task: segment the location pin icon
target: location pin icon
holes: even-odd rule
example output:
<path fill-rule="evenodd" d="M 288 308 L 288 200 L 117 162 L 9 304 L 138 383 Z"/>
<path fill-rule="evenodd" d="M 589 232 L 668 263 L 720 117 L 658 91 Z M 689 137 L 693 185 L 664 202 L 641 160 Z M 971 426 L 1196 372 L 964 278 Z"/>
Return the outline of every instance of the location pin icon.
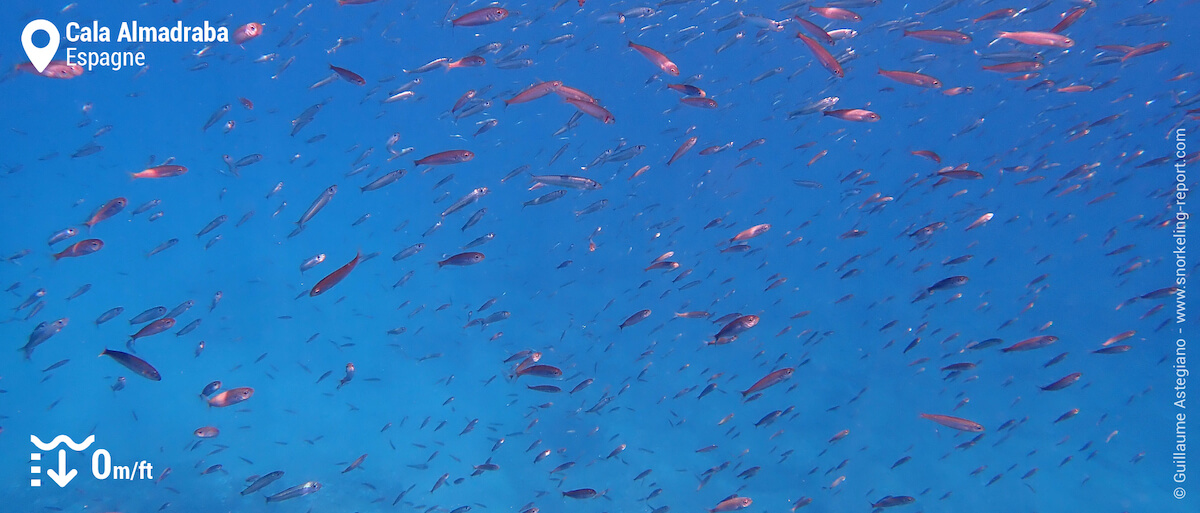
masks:
<path fill-rule="evenodd" d="M 28 23 L 23 30 L 21 38 L 23 47 L 30 61 L 38 72 L 42 73 L 54 57 L 60 43 L 60 35 L 55 25 L 46 19 L 38 19 Z M 45 31 L 49 36 L 49 43 L 44 47 L 39 48 L 33 44 L 32 35 L 39 31 Z"/>

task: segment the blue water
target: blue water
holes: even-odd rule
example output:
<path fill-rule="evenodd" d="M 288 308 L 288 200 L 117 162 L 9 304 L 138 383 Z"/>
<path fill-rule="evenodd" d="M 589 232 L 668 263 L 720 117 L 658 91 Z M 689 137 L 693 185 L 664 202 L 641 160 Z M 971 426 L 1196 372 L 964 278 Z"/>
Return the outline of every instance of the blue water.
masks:
<path fill-rule="evenodd" d="M 1076 42 L 1068 51 L 994 39 L 998 31 L 1045 31 L 1078 2 L 1057 1 L 1007 20 L 971 21 L 1009 4 L 912 2 L 853 8 L 863 22 L 830 21 L 779 1 L 648 4 L 603 1 L 503 4 L 511 16 L 494 24 L 456 28 L 446 21 L 485 5 L 386 0 L 342 7 L 332 1 L 230 4 L 186 1 L 141 4 L 16 2 L 0 15 L 6 69 L 27 63 L 17 36 L 31 19 L 118 25 L 266 25 L 263 35 L 240 46 L 232 43 L 77 43 L 83 50 L 145 52 L 147 68 L 96 69 L 66 81 L 14 70 L 3 76 L 3 257 L 31 251 L 0 266 L 8 311 L 0 328 L 10 352 L 0 360 L 0 493 L 8 511 L 451 511 L 466 505 L 477 511 L 700 511 L 735 494 L 754 499 L 746 511 L 825 511 L 866 511 L 886 495 L 916 498 L 894 511 L 1195 511 L 1195 499 L 1175 500 L 1175 472 L 1174 342 L 1191 324 L 1176 324 L 1174 297 L 1125 301 L 1174 284 L 1171 231 L 1173 162 L 1136 167 L 1174 152 L 1174 127 L 1194 128 L 1195 68 L 1197 3 L 1102 2 L 1063 32 Z M 835 55 L 854 49 L 839 80 L 818 64 L 789 21 L 781 32 L 763 32 L 748 19 L 726 31 L 738 11 L 784 21 L 796 13 L 828 29 L 853 28 L 858 34 L 831 47 Z M 139 340 L 135 348 L 163 377 L 151 382 L 98 352 L 125 349 L 134 315 L 154 306 L 173 307 L 196 301 L 168 332 Z M 28 471 L 31 434 L 46 442 L 59 434 L 95 445 L 66 459 L 80 473 L 64 488 Z M 554 96 L 504 107 L 501 100 L 549 79 L 586 91 L 616 116 L 612 125 L 585 115 L 557 137 L 576 109 Z M 604 185 L 539 206 L 522 205 L 556 187 L 533 189 L 527 174 L 500 181 L 522 164 L 536 174 L 584 175 Z M 1046 69 L 1028 80 L 982 70 L 981 52 L 1040 51 Z M 876 124 L 790 113 L 829 95 L 882 116 Z M 117 482 L 93 477 L 89 458 L 102 447 L 117 465 L 153 464 L 152 479 Z M 503 46 L 480 67 L 405 73 L 440 57 L 458 58 L 492 41 Z M 923 72 L 971 93 L 954 96 L 887 80 L 877 69 Z M 512 354 L 531 349 L 563 372 L 562 380 L 513 375 Z M 198 394 L 212 380 L 256 391 L 247 402 L 212 408 Z M 728 313 L 756 314 L 762 321 L 727 345 L 708 345 Z M 440 268 L 436 263 L 485 233 L 495 233 L 478 265 Z M 1103 65 L 1098 45 L 1139 45 L 1168 41 L 1165 50 Z M 972 34 L 968 46 L 923 42 L 900 32 L 939 28 Z M 666 83 L 701 86 L 719 106 L 713 110 L 684 106 Z M 311 298 L 307 291 L 357 254 L 372 255 L 327 293 Z M 19 351 L 39 322 L 70 321 L 26 360 Z M 682 71 L 672 78 L 625 45 L 630 40 L 664 52 Z M 479 186 L 491 192 L 423 237 L 451 202 Z M 790 367 L 796 374 L 745 403 L 740 393 L 772 370 Z M 495 106 L 456 122 L 449 109 L 471 89 Z M 327 187 L 340 190 L 300 234 L 288 238 L 305 208 Z M 954 415 L 983 425 L 982 439 L 938 425 L 919 414 Z M 412 160 L 453 148 L 475 152 L 470 162 L 431 168 Z M 129 174 L 169 160 L 190 170 L 180 177 L 131 180 Z M 639 157 L 585 169 L 598 155 L 620 146 L 646 145 Z M 117 196 L 129 199 L 124 211 L 88 230 L 79 224 Z M 50 255 L 90 236 L 105 243 L 97 253 L 55 261 Z M 315 494 L 267 505 L 263 498 L 311 480 L 323 485 Z M 771 224 L 744 252 L 721 252 L 742 229 Z M 1003 354 L 1000 348 L 1043 333 L 1060 339 L 1046 348 Z M 936 185 L 939 168 L 964 164 L 984 177 Z M 495 60 L 523 43 L 532 66 L 500 70 Z M 1130 329 L 1127 353 L 1092 354 L 1106 339 Z M 967 284 L 914 302 L 934 282 L 967 275 Z M 341 79 L 312 88 L 331 75 L 331 63 L 364 76 L 363 87 Z M 246 497 L 247 478 L 278 470 L 283 478 Z M 375 192 L 358 188 L 401 167 L 407 176 Z M 419 76 L 414 98 L 381 104 L 391 91 Z M 656 13 L 611 24 L 608 14 L 646 6 Z M 39 313 L 15 309 L 38 288 L 47 290 Z M 291 137 L 293 118 L 324 101 L 311 123 Z M 264 157 L 231 177 L 222 158 Z M 463 325 L 499 310 L 512 315 L 483 329 Z M 1083 378 L 1063 391 L 1038 389 L 1075 371 Z M 923 243 L 908 234 L 939 220 L 947 225 Z M 642 270 L 668 250 L 679 270 Z M 48 248 L 48 236 L 73 225 L 81 235 Z M 389 162 L 388 139 L 394 132 L 410 153 Z M 666 160 L 693 134 L 698 144 L 669 167 Z M 400 262 L 389 257 L 419 241 L 426 249 Z M 578 501 L 561 493 L 585 487 L 603 495 Z M 229 220 L 203 238 L 194 235 L 219 214 Z M 962 361 L 977 366 L 954 377 L 938 369 Z M 653 311 L 640 325 L 617 327 L 642 308 Z M 321 252 L 327 260 L 302 275 L 299 264 Z M 93 320 L 117 305 L 124 313 L 99 327 Z M 207 131 L 202 125 L 225 103 L 232 109 Z M 490 460 L 501 468 L 472 478 L 472 467 Z M 608 208 L 578 217 L 575 212 L 602 198 Z M 1092 173 L 1060 181 L 1072 168 L 1094 163 Z M 965 347 L 995 336 L 1004 344 L 976 351 Z M 754 426 L 765 414 L 789 408 L 774 424 Z M 685 311 L 709 311 L 709 319 L 672 319 Z M 482 221 L 462 231 L 471 212 L 486 207 Z M 216 439 L 193 435 L 203 425 L 220 428 Z M 714 51 L 740 30 L 746 36 L 719 54 Z M 490 117 L 500 124 L 477 137 L 478 123 Z M 988 211 L 996 216 L 981 228 L 964 229 Z M 48 451 L 40 470 L 57 468 L 57 452 Z M 1092 85 L 1090 93 L 1055 92 L 1068 85 Z M 179 244 L 148 258 L 147 253 L 173 237 Z M 154 198 L 162 204 L 140 215 L 131 211 Z M 733 148 L 707 156 L 699 150 L 731 142 Z M 200 326 L 182 337 L 174 333 L 197 318 Z M 91 141 L 102 151 L 71 157 Z M 909 153 L 934 150 L 942 164 Z M 349 361 L 357 374 L 339 389 Z M 526 388 L 553 384 L 558 395 Z M 342 471 L 364 453 L 360 469 Z M 1054 87 L 1026 90 L 1046 78 Z"/>

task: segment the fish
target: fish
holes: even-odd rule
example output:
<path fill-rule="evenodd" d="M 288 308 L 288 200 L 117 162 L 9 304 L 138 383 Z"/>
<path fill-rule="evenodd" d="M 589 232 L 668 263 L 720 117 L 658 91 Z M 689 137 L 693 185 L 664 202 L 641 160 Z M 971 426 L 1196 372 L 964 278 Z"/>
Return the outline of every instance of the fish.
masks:
<path fill-rule="evenodd" d="M 535 206 L 545 204 L 561 198 L 566 195 L 566 191 L 560 189 L 527 201 L 523 203 L 523 208 L 529 206 Z"/>
<path fill-rule="evenodd" d="M 295 224 L 301 229 L 325 207 L 338 191 L 337 185 L 333 185 L 323 190 L 306 210 Z"/>
<path fill-rule="evenodd" d="M 214 407 L 226 407 L 243 402 L 252 397 L 254 393 L 254 389 L 249 387 L 238 387 L 221 392 L 211 396 L 206 399 L 208 405 Z"/>
<path fill-rule="evenodd" d="M 456 254 L 437 262 L 439 268 L 446 266 L 468 266 L 476 264 L 483 261 L 485 257 L 483 253 L 475 252 L 465 252 L 463 253 Z"/>
<path fill-rule="evenodd" d="M 152 365 L 138 357 L 130 354 L 114 350 L 106 349 L 101 352 L 99 356 L 108 356 L 118 363 L 137 374 L 152 381 L 161 381 L 161 375 Z"/>
<path fill-rule="evenodd" d="M 115 318 L 120 315 L 124 312 L 124 308 L 119 306 L 110 309 L 101 314 L 93 323 L 97 326 Z"/>
<path fill-rule="evenodd" d="M 740 392 L 743 398 L 766 389 L 790 378 L 794 374 L 795 368 L 784 368 L 772 372 L 761 378 L 746 390 Z"/>
<path fill-rule="evenodd" d="M 309 296 L 314 297 L 323 294 L 346 278 L 354 269 L 359 263 L 362 257 L 361 252 L 356 252 L 356 256 L 348 262 L 322 279 L 310 289 Z"/>
<path fill-rule="evenodd" d="M 1006 32 L 1002 31 L 998 33 L 998 38 L 1003 39 L 1011 39 L 1029 45 L 1044 46 L 1060 48 L 1070 48 L 1074 46 L 1075 42 L 1070 38 L 1054 32 L 1038 32 L 1034 31 L 1014 32 Z"/>
<path fill-rule="evenodd" d="M 1020 341 L 1008 347 L 1002 349 L 1002 352 L 1009 353 L 1007 352 L 1025 351 L 1042 348 L 1047 346 L 1059 340 L 1058 337 L 1049 335 L 1042 335 Z"/>
<path fill-rule="evenodd" d="M 131 179 L 153 179 L 166 178 L 180 176 L 188 172 L 188 167 L 177 165 L 162 165 L 148 168 L 138 172 L 130 172 Z"/>
<path fill-rule="evenodd" d="M 417 243 L 403 249 L 391 258 L 394 261 L 399 261 L 410 257 L 422 251 L 427 246 L 423 243 Z"/>
<path fill-rule="evenodd" d="M 366 80 L 361 76 L 356 73 L 349 70 L 332 65 L 329 65 L 330 70 L 334 71 L 338 76 L 347 81 L 359 86 L 362 86 L 366 84 Z"/>
<path fill-rule="evenodd" d="M 889 496 L 884 497 L 877 501 L 871 504 L 871 508 L 885 508 L 905 505 L 913 503 L 917 500 L 913 497 L 909 496 Z"/>
<path fill-rule="evenodd" d="M 1082 373 L 1078 372 L 1074 372 L 1046 386 L 1039 387 L 1045 391 L 1055 391 L 1064 389 L 1072 385 L 1081 378 Z"/>
<path fill-rule="evenodd" d="M 508 17 L 509 11 L 503 8 L 493 6 L 479 9 L 470 12 L 452 20 L 451 24 L 456 27 L 472 27 L 490 24 L 503 20 Z"/>
<path fill-rule="evenodd" d="M 490 189 L 486 187 L 480 187 L 474 189 L 450 205 L 441 213 L 441 217 L 444 218 L 470 205 L 490 193 Z"/>
<path fill-rule="evenodd" d="M 961 418 L 937 414 L 931 414 L 921 413 L 920 417 L 957 430 L 971 432 L 982 432 L 986 429 L 980 424 L 973 421 Z"/>
<path fill-rule="evenodd" d="M 99 239 L 88 239 L 75 243 L 61 251 L 52 255 L 56 261 L 65 258 L 69 258 L 85 256 L 96 252 L 104 247 L 104 242 Z"/>
<path fill-rule="evenodd" d="M 229 39 L 234 43 L 240 45 L 260 36 L 263 30 L 263 25 L 256 22 L 252 22 L 240 26 L 232 31 Z M 243 98 L 242 101 L 244 105 L 249 102 Z"/>
<path fill-rule="evenodd" d="M 710 513 L 720 513 L 739 510 L 749 507 L 753 503 L 753 499 L 746 497 L 740 497 L 736 496 L 731 497 L 722 501 L 712 508 L 707 510 Z"/>
<path fill-rule="evenodd" d="M 719 344 L 734 340 L 742 333 L 758 325 L 760 321 L 760 317 L 756 315 L 742 315 L 729 320 L 715 336 L 713 340 L 708 344 Z"/>
<path fill-rule="evenodd" d="M 698 140 L 698 137 L 694 136 L 686 140 L 681 144 L 667 161 L 666 165 L 669 166 L 676 161 L 694 147 Z"/>
<path fill-rule="evenodd" d="M 119 197 L 108 201 L 93 213 L 91 217 L 83 223 L 90 231 L 95 225 L 114 216 L 123 210 L 129 202 L 125 197 Z"/>
<path fill-rule="evenodd" d="M 930 42 L 946 44 L 960 45 L 967 44 L 973 41 L 972 37 L 962 32 L 947 30 L 913 30 L 915 31 L 904 30 L 903 37 L 911 37 Z"/>
<path fill-rule="evenodd" d="M 602 188 L 602 185 L 594 180 L 584 177 L 565 175 L 531 175 L 530 178 L 535 182 L 547 185 L 582 190 L 597 190 Z"/>
<path fill-rule="evenodd" d="M 631 41 L 627 41 L 627 46 L 635 50 L 639 53 L 643 55 L 646 59 L 666 73 L 672 76 L 680 76 L 680 71 L 677 65 L 660 52 L 646 46 L 636 44 Z"/>
<path fill-rule="evenodd" d="M 564 101 L 605 124 L 610 124 L 615 123 L 615 116 L 605 108 L 597 103 L 574 98 L 567 98 Z M 559 88 L 557 92 L 561 93 L 566 86 Z"/>
<path fill-rule="evenodd" d="M 448 150 L 429 155 L 414 161 L 414 165 L 423 165 L 436 166 L 449 165 L 467 162 L 473 159 L 476 155 L 472 152 L 467 150 Z"/>
<path fill-rule="evenodd" d="M 275 494 L 266 497 L 266 503 L 283 501 L 311 494 L 319 491 L 322 487 L 321 483 L 314 481 L 309 481 L 302 484 L 294 486 Z"/>
<path fill-rule="evenodd" d="M 207 129 L 219 122 L 232 108 L 232 104 L 225 104 L 211 114 L 209 118 L 202 127 L 202 131 L 207 131 Z"/>
<path fill-rule="evenodd" d="M 168 313 L 168 309 L 164 306 L 156 306 L 158 307 L 153 307 L 146 310 L 133 317 L 129 322 L 132 325 L 149 322 L 164 316 Z"/>
<path fill-rule="evenodd" d="M 146 337 L 161 333 L 173 327 L 177 321 L 173 318 L 166 317 L 156 320 L 143 327 L 137 332 L 131 335 L 127 344 L 131 347 L 137 339 Z"/>
<path fill-rule="evenodd" d="M 529 102 L 543 97 L 553 93 L 563 86 L 563 81 L 555 80 L 535 84 L 516 94 L 513 98 L 504 100 L 505 106 Z"/>
<path fill-rule="evenodd" d="M 904 84 L 927 88 L 938 88 L 942 87 L 942 82 L 934 77 L 920 73 L 904 71 L 879 69 L 878 74 L 890 79 Z"/>
<path fill-rule="evenodd" d="M 631 315 L 619 325 L 619 329 L 623 329 L 641 322 L 648 318 L 651 314 L 651 309 L 643 309 Z"/>
<path fill-rule="evenodd" d="M 266 487 L 279 479 L 284 475 L 284 471 L 279 471 L 277 470 L 258 477 L 248 486 L 239 493 L 244 496 L 251 494 Z"/>
<path fill-rule="evenodd" d="M 216 229 L 228 219 L 227 215 L 219 215 L 211 221 L 196 234 L 196 237 L 199 238 L 208 233 Z"/>
<path fill-rule="evenodd" d="M 797 32 L 796 37 L 801 40 L 810 51 L 818 62 L 828 71 L 836 77 L 841 78 L 845 76 L 844 70 L 838 60 L 818 42 L 801 33 Z"/>
<path fill-rule="evenodd" d="M 59 333 L 68 325 L 69 319 L 65 317 L 50 323 L 40 323 L 30 334 L 25 345 L 20 348 L 26 360 L 30 360 L 36 347 L 48 341 L 50 338 Z"/>

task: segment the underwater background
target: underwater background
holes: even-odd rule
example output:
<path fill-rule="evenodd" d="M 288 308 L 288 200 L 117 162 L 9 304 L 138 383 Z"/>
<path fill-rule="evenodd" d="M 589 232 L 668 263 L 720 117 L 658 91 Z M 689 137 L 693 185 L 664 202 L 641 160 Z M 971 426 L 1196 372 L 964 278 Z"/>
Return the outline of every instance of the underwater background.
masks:
<path fill-rule="evenodd" d="M 529 511 L 872 511 L 1197 511 L 1188 482 L 1176 483 L 1177 339 L 1190 335 L 1177 300 L 1176 205 L 1177 164 L 1194 165 L 1196 2 L 803 1 L 501 2 L 502 19 L 487 19 L 489 4 L 384 0 L 365 2 L 159 2 L 11 2 L 0 16 L 2 113 L 0 284 L 6 290 L 0 332 L 9 350 L 0 361 L 0 489 L 5 511 Z M 65 34 L 57 51 L 145 52 L 145 67 L 95 68 L 64 80 L 32 72 L 18 35 L 34 19 L 47 19 Z M 242 42 L 118 42 L 117 27 L 135 21 L 142 26 L 209 26 L 260 34 Z M 29 439 L 61 436 L 95 443 L 65 457 L 78 476 L 60 488 L 45 471 L 59 468 L 57 450 L 39 451 Z M 171 327 L 126 347 L 143 311 L 189 303 Z M 89 467 L 98 448 L 120 466 L 153 465 L 148 479 L 96 479 Z M 1047 32 L 1077 8 L 1084 13 L 1060 31 L 1070 47 L 1026 44 L 1000 32 Z M 65 26 L 111 26 L 112 42 L 69 42 Z M 252 387 L 248 400 L 222 407 L 218 393 Z M 552 81 L 540 99 L 507 103 L 531 86 Z M 474 154 L 464 162 L 449 158 L 419 159 L 457 149 Z M 278 470 L 283 476 L 243 495 L 255 480 Z M 312 217 L 304 215 L 335 184 L 338 189 Z M 822 51 L 840 62 L 842 78 L 821 62 Z M 402 168 L 404 176 L 376 188 L 368 184 Z M 70 227 L 76 235 L 48 246 L 47 239 Z M 303 496 L 276 495 L 313 481 Z M 985 70 L 1016 62 L 1024 71 Z"/>

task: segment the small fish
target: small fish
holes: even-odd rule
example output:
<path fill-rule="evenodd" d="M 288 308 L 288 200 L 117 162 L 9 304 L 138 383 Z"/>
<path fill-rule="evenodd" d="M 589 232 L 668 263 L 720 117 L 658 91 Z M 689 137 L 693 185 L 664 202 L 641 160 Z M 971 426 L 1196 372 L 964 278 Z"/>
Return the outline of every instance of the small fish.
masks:
<path fill-rule="evenodd" d="M 637 324 L 648 318 L 651 314 L 651 309 L 643 309 L 631 315 L 619 325 L 619 329 L 622 330 L 627 327 Z"/>
<path fill-rule="evenodd" d="M 784 368 L 771 372 L 756 382 L 747 390 L 740 392 L 744 398 L 752 394 L 763 390 L 790 378 L 794 372 L 795 368 Z"/>
<path fill-rule="evenodd" d="M 226 407 L 243 402 L 252 397 L 254 393 L 254 389 L 249 387 L 239 387 L 221 392 L 208 398 L 206 401 L 210 406 L 217 407 Z"/>
<path fill-rule="evenodd" d="M 294 486 L 276 494 L 266 497 L 266 503 L 277 502 L 304 496 L 319 491 L 322 487 L 321 483 L 314 481 L 310 481 L 302 484 Z"/>
<path fill-rule="evenodd" d="M 415 165 L 424 165 L 437 166 L 455 164 L 466 162 L 472 160 L 476 154 L 467 150 L 448 150 L 429 155 L 420 159 L 414 161 Z"/>
<path fill-rule="evenodd" d="M 141 376 L 153 381 L 161 381 L 161 375 L 154 367 L 145 361 L 135 356 L 119 351 L 106 349 L 98 356 L 108 356 L 122 365 Z"/>
<path fill-rule="evenodd" d="M 225 215 L 219 215 L 211 221 L 203 228 L 197 233 L 196 232 L 196 237 L 199 238 L 208 233 L 216 229 L 229 218 Z"/>
<path fill-rule="evenodd" d="M 312 268 L 322 263 L 325 259 L 325 255 L 326 254 L 322 253 L 311 257 L 302 262 L 299 270 L 303 273 Z"/>
<path fill-rule="evenodd" d="M 209 128 L 217 123 L 231 110 L 232 106 L 231 104 L 225 104 L 212 113 L 210 117 L 202 127 L 202 131 L 205 131 Z"/>
<path fill-rule="evenodd" d="M 320 193 L 296 223 L 300 229 L 301 229 L 327 205 L 337 192 L 337 185 L 332 185 Z"/>
<path fill-rule="evenodd" d="M 362 86 L 365 85 L 366 81 L 363 77 L 349 70 L 335 66 L 329 64 L 329 68 L 342 78 L 356 85 Z"/>
<path fill-rule="evenodd" d="M 200 394 L 202 398 L 206 398 L 210 396 L 221 388 L 222 382 L 218 380 L 215 380 L 206 385 Z"/>
<path fill-rule="evenodd" d="M 131 179 L 154 179 L 180 176 L 188 172 L 188 168 L 178 165 L 163 165 L 159 166 L 151 167 L 139 172 L 130 172 Z"/>
<path fill-rule="evenodd" d="M 485 257 L 484 253 L 474 252 L 464 252 L 449 257 L 436 263 L 440 268 L 446 266 L 467 266 L 476 264 L 483 261 Z"/>
<path fill-rule="evenodd" d="M 58 333 L 67 326 L 69 319 L 64 317 L 51 323 L 42 322 L 32 331 L 27 341 L 27 344 L 19 349 L 23 352 L 26 360 L 30 359 L 35 348 L 45 342 Z"/>
<path fill-rule="evenodd" d="M 641 54 L 649 61 L 671 76 L 680 76 L 680 71 L 678 66 L 663 54 L 658 51 L 648 47 L 636 44 L 629 40 L 627 45 Z"/>
<path fill-rule="evenodd" d="M 89 219 L 83 223 L 89 230 L 102 221 L 111 218 L 123 210 L 129 202 L 125 197 L 118 197 L 107 202 L 93 213 Z"/>
<path fill-rule="evenodd" d="M 170 240 L 165 241 L 147 253 L 146 257 L 148 258 L 153 256 L 172 247 L 178 243 L 180 239 L 174 238 L 168 239 Z"/>
<path fill-rule="evenodd" d="M 565 196 L 567 191 L 563 190 L 556 190 L 523 203 L 523 207 L 541 205 L 556 200 Z"/>
<path fill-rule="evenodd" d="M 118 306 L 111 309 L 105 312 L 98 317 L 93 323 L 98 326 L 120 315 L 124 311 L 123 307 Z"/>
<path fill-rule="evenodd" d="M 360 261 L 362 252 L 358 252 L 353 259 L 318 282 L 309 292 L 309 297 L 314 297 L 324 293 L 334 286 L 341 282 L 357 265 Z"/>
<path fill-rule="evenodd" d="M 265 487 L 279 479 L 284 475 L 284 471 L 274 471 L 261 476 L 254 480 L 248 487 L 241 491 L 241 495 L 247 495 L 255 492 Z"/>
<path fill-rule="evenodd" d="M 1054 391 L 1061 390 L 1070 386 L 1077 382 L 1080 379 L 1082 374 L 1079 372 L 1074 372 L 1046 386 L 1039 387 L 1045 391 Z"/>
<path fill-rule="evenodd" d="M 59 252 L 52 255 L 56 261 L 63 258 L 78 257 L 87 255 L 96 252 L 103 248 L 104 244 L 100 239 L 88 239 L 76 243 Z"/>
<path fill-rule="evenodd" d="M 395 182 L 404 176 L 406 173 L 406 169 L 400 169 L 388 173 L 384 175 L 364 186 L 360 187 L 361 192 L 374 191 Z"/>
<path fill-rule="evenodd" d="M 487 7 L 470 12 L 452 20 L 451 24 L 456 27 L 471 27 L 485 25 L 500 21 L 508 17 L 509 11 L 503 8 L 494 7 Z"/>
<path fill-rule="evenodd" d="M 963 431 L 972 432 L 981 432 L 985 430 L 983 426 L 976 422 L 961 418 L 944 415 L 921 413 L 919 417 L 933 421 L 944 426 Z"/>
<path fill-rule="evenodd" d="M 69 228 L 58 231 L 48 239 L 47 243 L 50 247 L 57 243 L 68 239 L 78 234 L 78 231 L 74 228 Z"/>

